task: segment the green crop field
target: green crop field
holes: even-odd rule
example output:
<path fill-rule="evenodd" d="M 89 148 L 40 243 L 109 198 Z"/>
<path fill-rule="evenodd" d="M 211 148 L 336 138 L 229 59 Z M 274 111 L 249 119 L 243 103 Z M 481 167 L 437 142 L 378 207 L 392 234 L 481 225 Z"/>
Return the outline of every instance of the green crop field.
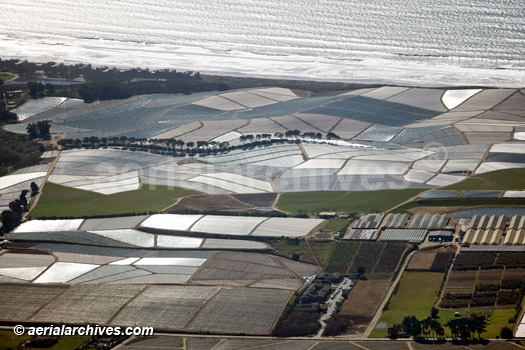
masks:
<path fill-rule="evenodd" d="M 464 181 L 444 188 L 444 190 L 515 190 L 524 189 L 524 184 L 522 179 L 525 177 L 525 169 L 506 169 L 491 172 L 470 177 Z"/>
<path fill-rule="evenodd" d="M 339 242 L 336 246 L 331 255 L 326 267 L 326 272 L 339 272 L 344 274 L 352 264 L 354 258 L 357 253 L 360 243 L 356 242 Z"/>
<path fill-rule="evenodd" d="M 340 229 L 344 228 L 349 222 L 349 220 L 348 219 L 336 218 L 332 218 L 328 220 L 326 225 L 322 228 L 325 230 L 337 231 Z"/>
<path fill-rule="evenodd" d="M 335 249 L 336 243 L 335 241 L 318 241 L 310 240 L 309 242 L 311 247 L 315 254 L 321 265 L 326 265 L 328 262 L 334 249 Z"/>
<path fill-rule="evenodd" d="M 278 204 L 278 209 L 295 214 L 304 213 L 304 212 L 314 214 L 324 211 L 361 212 L 365 213 L 385 211 L 415 196 L 423 191 L 422 189 L 405 189 L 401 190 L 360 191 L 327 191 L 297 192 L 285 193 L 281 195 Z"/>
<path fill-rule="evenodd" d="M 437 299 L 440 289 L 444 274 L 440 272 L 405 272 L 401 279 L 396 293 L 392 295 L 391 299 L 388 305 L 388 309 L 382 313 L 378 323 L 386 327 L 379 329 L 375 328 L 369 337 L 378 338 L 387 337 L 387 329 L 393 325 L 401 322 L 405 316 L 413 315 L 420 319 L 424 319 L 430 315 L 430 311 Z"/>
<path fill-rule="evenodd" d="M 31 218 L 44 217 L 82 217 L 86 216 L 120 214 L 133 213 L 140 213 L 150 211 L 159 211 L 171 205 L 179 198 L 185 196 L 198 194 L 197 192 L 179 188 L 170 188 L 162 186 L 156 186 L 154 189 L 147 185 L 142 186 L 139 190 L 124 192 L 111 195 L 104 195 L 93 192 L 80 190 L 54 184 L 48 182 L 43 189 L 43 193 L 36 207 L 30 214 Z"/>

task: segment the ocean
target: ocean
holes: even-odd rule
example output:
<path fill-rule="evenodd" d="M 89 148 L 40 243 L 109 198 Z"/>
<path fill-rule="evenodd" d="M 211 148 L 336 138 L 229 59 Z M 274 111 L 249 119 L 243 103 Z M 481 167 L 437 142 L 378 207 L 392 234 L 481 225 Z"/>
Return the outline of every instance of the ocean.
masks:
<path fill-rule="evenodd" d="M 139 0 L 1 0 L 0 5 L 0 58 L 19 58 L 40 62 L 86 63 L 119 67 L 168 68 L 218 74 L 274 77 L 432 86 L 455 86 L 470 85 L 504 87 L 525 87 L 525 4 L 523 0 L 301 0 Z"/>

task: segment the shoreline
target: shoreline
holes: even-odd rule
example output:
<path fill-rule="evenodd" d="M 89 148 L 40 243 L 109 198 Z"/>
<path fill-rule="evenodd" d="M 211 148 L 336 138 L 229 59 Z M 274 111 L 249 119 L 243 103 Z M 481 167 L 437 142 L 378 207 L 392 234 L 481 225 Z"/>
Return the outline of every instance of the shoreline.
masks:
<path fill-rule="evenodd" d="M 105 56 L 102 50 L 101 57 L 91 59 L 87 56 L 73 59 L 66 54 L 62 54 L 58 57 L 52 56 L 38 56 L 9 54 L 1 56 L 2 60 L 14 59 L 36 63 L 56 62 L 66 65 L 88 64 L 94 67 L 105 67 L 125 70 L 137 68 L 157 71 L 166 69 L 181 72 L 198 72 L 203 76 L 220 78 L 264 80 L 343 84 L 354 86 L 392 86 L 434 88 L 455 88 L 459 89 L 476 88 L 525 88 L 525 70 L 496 67 L 486 68 L 439 64 L 431 65 L 414 62 L 395 62 L 375 60 L 330 62 L 297 60 L 292 57 L 283 60 L 281 56 L 272 59 L 266 56 L 264 60 L 241 55 L 222 57 L 206 56 L 206 61 L 196 53 L 183 55 L 173 60 L 173 54 L 152 57 L 139 55 L 137 62 L 128 62 Z M 212 60 L 217 57 L 218 63 Z"/>

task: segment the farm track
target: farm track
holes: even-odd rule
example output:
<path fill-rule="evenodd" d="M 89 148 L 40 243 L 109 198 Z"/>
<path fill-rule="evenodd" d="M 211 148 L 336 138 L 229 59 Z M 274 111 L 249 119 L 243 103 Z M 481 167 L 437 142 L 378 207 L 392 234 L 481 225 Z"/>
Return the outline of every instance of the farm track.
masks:
<path fill-rule="evenodd" d="M 61 150 L 59 148 L 58 153 L 58 154 L 55 158 L 51 164 L 51 166 L 43 180 L 38 192 L 34 198 L 31 201 L 29 208 L 29 210 L 23 214 L 22 219 L 26 218 L 29 214 L 36 206 L 43 192 L 43 190 L 47 181 L 49 177 L 53 172 L 60 158 L 61 154 Z"/>
<path fill-rule="evenodd" d="M 409 262 L 412 257 L 417 251 L 417 250 L 410 253 L 406 258 L 395 280 L 392 284 L 389 289 L 372 320 L 363 334 L 364 337 L 369 337 L 369 336 L 375 327 L 376 324 L 379 320 L 383 311 L 383 309 L 387 303 L 390 299 L 404 272 Z"/>

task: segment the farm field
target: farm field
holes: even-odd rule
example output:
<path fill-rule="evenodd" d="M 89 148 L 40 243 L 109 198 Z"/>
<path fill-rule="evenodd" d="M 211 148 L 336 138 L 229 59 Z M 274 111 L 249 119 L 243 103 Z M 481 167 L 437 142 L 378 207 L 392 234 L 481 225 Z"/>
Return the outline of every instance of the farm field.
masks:
<path fill-rule="evenodd" d="M 396 290 L 395 294 L 393 294 L 388 304 L 388 308 L 383 312 L 378 323 L 370 336 L 379 338 L 383 337 L 387 337 L 387 329 L 393 325 L 401 322 L 405 316 L 414 315 L 419 319 L 423 319 L 430 315 L 430 311 L 436 302 L 443 278 L 444 274 L 435 272 L 405 272 L 402 277 Z M 382 328 L 377 328 L 378 324 Z"/>
<path fill-rule="evenodd" d="M 350 329 L 350 333 L 358 333 L 363 332 L 374 316 L 388 289 L 391 283 L 390 279 L 379 279 L 375 280 L 362 280 L 357 282 L 357 283 L 348 295 L 347 299 L 343 303 L 339 312 L 342 315 L 348 315 L 354 323 L 354 326 Z"/>
<path fill-rule="evenodd" d="M 82 217 L 86 216 L 137 213 L 152 211 L 159 211 L 174 203 L 178 198 L 191 195 L 196 195 L 195 191 L 178 188 L 170 188 L 162 186 L 151 187 L 148 185 L 144 185 L 138 190 L 125 192 L 109 195 L 105 195 L 92 192 L 75 189 L 55 184 L 48 183 L 43 190 L 43 193 L 37 206 L 31 211 L 30 216 L 34 218 L 39 217 L 55 217 L 59 216 L 68 217 Z"/>
<path fill-rule="evenodd" d="M 335 245 L 333 241 L 322 241 L 310 240 L 309 242 L 313 250 L 321 265 L 325 266 L 328 262 L 335 247 Z"/>
<path fill-rule="evenodd" d="M 311 218 L 320 212 L 383 213 L 407 201 L 396 212 L 427 206 L 441 212 L 442 207 L 487 205 L 524 206 L 521 194 L 525 172 L 523 135 L 525 122 L 523 90 L 478 89 L 470 92 L 447 89 L 385 87 L 323 94 L 277 88 L 266 88 L 184 95 L 148 95 L 90 104 L 64 97 L 36 100 L 19 107 L 21 123 L 9 125 L 7 129 L 24 133 L 27 123 L 51 119 L 52 133 L 63 131 L 62 150 L 44 155 L 52 164 L 27 167 L 0 179 L 0 202 L 6 204 L 32 180 L 40 185 L 48 175 L 39 203 L 30 214 L 31 218 L 73 217 L 78 219 L 25 221 L 6 237 L 21 249 L 0 253 L 0 292 L 11 301 L 0 317 L 5 321 L 65 322 L 140 325 L 145 319 L 159 329 L 188 332 L 268 334 L 292 295 L 304 287 L 304 279 L 322 271 L 361 276 L 339 310 L 355 323 L 348 333 L 359 334 L 370 323 L 390 286 L 400 261 L 410 247 L 405 240 L 424 241 L 428 230 L 397 233 L 393 227 L 380 228 L 381 218 L 377 223 L 379 240 L 333 241 L 332 233 L 348 225 L 349 220 Z M 525 266 L 523 253 L 459 253 L 440 304 L 442 324 L 455 312 L 490 311 L 493 318 L 487 334 L 496 335 L 512 316 Z M 388 327 L 410 314 L 424 319 L 436 302 L 445 271 L 449 266 L 453 252 L 443 249 L 416 252 L 371 336 L 386 337 Z M 329 349 L 314 338 L 297 344 L 298 349 Z M 309 218 L 271 216 L 277 196 L 277 208 L 291 215 L 308 214 Z M 82 217 L 133 213 L 143 215 L 86 220 Z M 268 348 L 288 348 L 277 339 L 268 339 Z M 367 349 L 389 348 L 390 343 L 369 343 Z M 210 211 L 249 211 L 229 216 Z M 230 343 L 230 349 L 241 349 L 242 341 Z M 190 348 L 188 339 L 175 348 Z M 144 347 L 158 348 L 154 339 Z M 215 348 L 228 348 L 228 339 Z M 129 350 L 140 347 L 128 344 L 122 348 Z M 448 194 L 432 190 L 444 187 Z M 146 214 L 163 210 L 170 214 Z M 505 190 L 517 190 L 505 197 Z M 425 191 L 428 198 L 417 197 Z M 404 349 L 413 347 L 401 342 Z"/>
<path fill-rule="evenodd" d="M 433 345 L 423 344 L 407 340 L 399 340 L 392 342 L 372 340 L 366 341 L 361 340 L 357 341 L 345 339 L 336 339 L 326 340 L 311 338 L 313 339 L 248 339 L 237 339 L 217 336 L 212 338 L 208 337 L 160 336 L 152 336 L 154 337 L 136 338 L 126 340 L 120 348 L 123 350 L 132 350 L 166 348 L 174 349 L 182 348 L 181 344 L 186 344 L 186 350 L 201 350 L 230 349 L 247 350 L 251 349 L 266 350 L 280 350 L 284 349 L 305 350 L 406 350 L 412 349 L 417 350 L 433 349 L 452 350 L 465 350 L 465 345 L 454 345 L 450 343 L 439 345 Z M 488 350 L 492 349 L 505 350 L 511 350 L 520 349 L 515 345 L 510 343 L 493 341 L 486 344 L 482 344 L 470 345 L 469 348 L 480 350 Z"/>
<path fill-rule="evenodd" d="M 15 336 L 11 330 L 0 330 L 0 350 L 15 349 L 25 341 L 31 337 L 27 335 Z M 58 343 L 50 347 L 46 347 L 46 349 L 53 350 L 67 350 L 77 348 L 81 346 L 85 342 L 91 338 L 88 336 L 68 336 L 62 338 Z"/>
<path fill-rule="evenodd" d="M 523 189 L 523 181 L 519 180 L 525 176 L 525 169 L 520 168 L 516 169 L 505 169 L 472 176 L 462 182 L 443 188 L 445 190 L 518 190 Z"/>
<path fill-rule="evenodd" d="M 41 308 L 31 320 L 43 323 L 55 323 L 59 322 L 108 324 L 126 326 L 137 326 L 145 316 L 158 329 L 180 330 L 186 327 L 194 331 L 205 332 L 211 330 L 222 330 L 232 333 L 261 334 L 268 333 L 280 311 L 290 296 L 291 291 L 259 288 L 224 288 L 200 286 L 157 286 L 148 289 L 144 286 L 134 286 L 96 285 L 65 286 L 62 294 L 50 303 L 45 304 L 46 299 L 34 301 L 34 307 Z M 38 292 L 32 285 L 5 285 L 0 286 L 5 295 L 14 296 L 10 306 L 2 316 L 3 320 L 27 321 L 30 316 L 17 313 L 17 309 L 26 308 L 24 300 L 32 299 L 33 293 Z M 45 285 L 40 287 L 39 292 L 45 293 L 57 287 Z M 248 305 L 254 314 L 238 317 Z M 157 302 L 159 298 L 163 300 L 161 305 Z M 177 312 L 165 312 L 171 310 Z"/>
<path fill-rule="evenodd" d="M 278 250 L 278 254 L 287 258 L 292 259 L 295 253 L 299 256 L 298 260 L 309 263 L 315 264 L 315 259 L 314 259 L 310 250 L 306 244 L 305 240 L 280 239 L 280 240 L 272 242 L 270 243 L 274 248 Z"/>
<path fill-rule="evenodd" d="M 349 222 L 349 220 L 347 219 L 335 218 L 331 218 L 330 220 L 329 218 L 327 224 L 323 226 L 323 229 L 326 230 L 337 231 L 345 227 Z"/>
<path fill-rule="evenodd" d="M 321 192 L 308 192 L 284 193 L 280 198 L 277 206 L 281 210 L 294 214 L 298 214 L 302 212 L 309 213 L 316 213 L 326 211 L 360 212 L 367 213 L 377 211 L 384 211 L 419 194 L 423 190 L 417 189 L 406 189 L 404 190 L 376 191 L 356 192 L 349 191 Z"/>
<path fill-rule="evenodd" d="M 469 313 L 484 314 L 490 315 L 491 319 L 487 327 L 486 332 L 482 333 L 482 337 L 487 338 L 497 338 L 500 334 L 501 328 L 505 326 L 509 327 L 513 329 L 515 324 L 509 324 L 507 321 L 515 315 L 515 308 L 501 309 L 489 309 L 483 308 L 481 309 L 466 309 L 444 310 L 440 310 L 439 315 L 439 321 L 443 324 L 454 318 L 455 318 L 454 313 L 459 312 L 463 315 L 468 315 Z"/>
<path fill-rule="evenodd" d="M 336 244 L 336 245 L 328 261 L 325 271 L 329 273 L 338 272 L 342 274 L 346 274 L 349 268 L 352 264 L 359 248 L 359 243 L 353 242 L 340 242 Z"/>
<path fill-rule="evenodd" d="M 359 249 L 348 272 L 355 275 L 360 267 L 365 269 L 365 275 L 371 277 L 375 274 L 390 274 L 394 272 L 398 264 L 401 257 L 407 246 L 405 243 L 392 243 L 370 242 L 361 242 L 359 245 Z"/>

